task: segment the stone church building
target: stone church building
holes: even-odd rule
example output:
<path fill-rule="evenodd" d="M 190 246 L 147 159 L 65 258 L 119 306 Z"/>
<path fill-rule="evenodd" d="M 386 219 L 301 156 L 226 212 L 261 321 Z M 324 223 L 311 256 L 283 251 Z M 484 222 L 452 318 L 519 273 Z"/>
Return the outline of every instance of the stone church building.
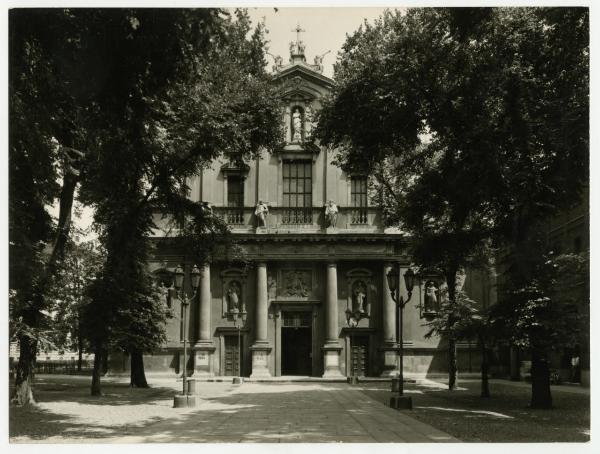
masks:
<path fill-rule="evenodd" d="M 312 65 L 306 61 L 303 43 L 299 40 L 290 45 L 290 60 L 286 65 L 277 57 L 273 79 L 280 89 L 285 140 L 281 148 L 249 162 L 235 155 L 225 156 L 189 182 L 191 200 L 209 203 L 214 214 L 223 217 L 252 265 L 243 268 L 233 266 L 222 257 L 213 257 L 210 263 L 198 265 L 201 273 L 197 299 L 190 302 L 187 320 L 189 371 L 195 376 L 244 376 L 254 378 L 286 376 L 343 377 L 351 375 L 353 367 L 358 376 L 383 377 L 395 375 L 399 370 L 398 333 L 402 329 L 405 374 L 422 376 L 445 372 L 447 368 L 446 350 L 438 338 L 425 339 L 426 323 L 439 303 L 441 279 L 435 276 L 419 276 L 404 312 L 402 327 L 398 327 L 398 309 L 389 291 L 386 275 L 396 263 L 402 276 L 410 264 L 405 237 L 396 230 L 384 227 L 380 211 L 369 205 L 368 175 L 346 173 L 332 163 L 333 152 L 312 140 L 313 116 L 334 82 L 323 74 L 322 59 L 317 57 Z M 168 323 L 168 341 L 163 349 L 145 357 L 146 373 L 181 374 L 183 327 L 182 307 L 178 298 L 169 298 L 169 304 L 175 316 Z M 491 283 L 483 276 L 469 274 L 464 285 L 473 298 L 487 306 L 494 297 Z M 181 256 L 161 251 L 150 266 L 159 275 L 171 272 L 181 263 Z M 475 347 L 460 344 L 459 349 L 459 370 L 480 369 Z M 113 357 L 111 369 L 128 369 L 128 358 Z M 400 294 L 407 299 L 404 280 L 400 279 Z M 193 264 L 185 263 L 186 281 Z"/>

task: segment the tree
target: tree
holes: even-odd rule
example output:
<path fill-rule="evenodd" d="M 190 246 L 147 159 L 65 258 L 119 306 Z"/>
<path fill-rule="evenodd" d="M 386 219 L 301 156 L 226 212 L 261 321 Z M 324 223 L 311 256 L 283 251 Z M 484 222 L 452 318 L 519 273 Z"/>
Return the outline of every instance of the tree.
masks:
<path fill-rule="evenodd" d="M 125 348 L 132 356 L 132 386 L 147 386 L 143 370 L 142 353 L 158 346 L 164 341 L 164 308 L 153 294 L 152 279 L 146 267 L 150 252 L 149 237 L 154 226 L 154 214 L 161 214 L 171 218 L 180 229 L 190 222 L 196 225 L 196 231 L 211 231 L 217 224 L 201 203 L 190 202 L 187 180 L 222 153 L 241 152 L 248 156 L 275 145 L 279 132 L 279 110 L 275 93 L 264 70 L 262 26 L 251 33 L 250 23 L 244 11 L 237 11 L 235 20 L 220 10 L 170 10 L 167 15 L 163 10 L 127 10 L 127 20 L 123 22 L 122 13 L 107 12 L 108 17 L 93 26 L 114 29 L 110 35 L 116 36 L 115 58 L 131 72 L 131 78 L 124 81 L 117 75 L 118 91 L 125 93 L 110 106 L 114 128 L 107 132 L 98 148 L 98 159 L 90 165 L 90 177 L 82 186 L 82 199 L 95 208 L 95 219 L 100 229 L 100 238 L 107 251 L 107 261 L 93 292 L 95 302 L 86 316 L 90 320 L 103 316 L 103 326 L 89 323 L 91 343 L 95 346 L 97 363 L 111 346 Z M 164 61 L 173 59 L 172 50 L 162 44 L 168 38 L 179 49 L 170 74 L 155 73 L 147 68 L 162 67 Z M 94 374 L 91 393 L 99 394 L 100 374 Z"/>
<path fill-rule="evenodd" d="M 90 302 L 87 295 L 89 287 L 95 279 L 103 263 L 103 255 L 96 241 L 92 240 L 79 243 L 70 240 L 65 251 L 65 257 L 60 263 L 49 290 L 47 298 L 52 302 L 50 308 L 52 315 L 52 338 L 55 348 L 62 349 L 76 349 L 78 353 L 77 369 L 81 372 L 83 351 L 87 348 L 84 342 L 83 333 L 81 328 L 83 308 Z"/>
<path fill-rule="evenodd" d="M 537 227 L 544 219 L 577 200 L 587 175 L 589 88 L 588 11 L 584 8 L 462 8 L 454 9 L 411 9 L 405 14 L 387 12 L 375 24 L 362 27 L 346 41 L 336 68 L 336 83 L 331 97 L 322 110 L 317 134 L 325 144 L 341 147 L 339 163 L 348 168 L 371 172 L 381 190 L 378 197 L 390 222 L 412 234 L 415 263 L 440 268 L 447 279 L 449 305 L 455 302 L 456 273 L 481 246 L 512 247 L 511 271 L 523 287 L 533 279 L 537 268 L 528 262 L 534 257 Z M 450 340 L 450 387 L 454 381 L 453 348 Z M 533 380 L 532 393 L 536 393 L 542 381 Z"/>
<path fill-rule="evenodd" d="M 47 330 L 49 321 L 47 315 L 50 303 L 46 298 L 49 286 L 63 257 L 71 224 L 71 211 L 76 187 L 81 177 L 82 151 L 86 145 L 82 133 L 82 123 L 85 115 L 78 102 L 79 91 L 73 88 L 73 80 L 62 71 L 62 67 L 71 63 L 78 42 L 71 34 L 76 25 L 68 14 L 53 15 L 49 10 L 32 10 L 12 9 L 9 16 L 10 31 L 9 82 L 9 173 L 10 305 L 11 335 L 18 340 L 20 352 L 12 401 L 18 405 L 35 404 L 32 379 L 39 345 L 48 343 Z M 56 225 L 52 219 L 47 208 L 57 202 L 60 210 Z"/>
<path fill-rule="evenodd" d="M 559 351 L 566 347 L 574 347 L 579 341 L 581 333 L 584 329 L 584 322 L 589 316 L 586 310 L 587 289 L 583 283 L 589 280 L 589 271 L 587 257 L 575 254 L 557 254 L 540 251 L 537 267 L 532 274 L 535 278 L 525 286 L 508 281 L 504 302 L 497 305 L 492 312 L 492 321 L 499 331 L 514 344 L 531 352 L 532 362 L 532 385 L 531 408 L 552 408 L 552 397 L 550 391 L 549 364 L 547 354 L 551 350 Z"/>

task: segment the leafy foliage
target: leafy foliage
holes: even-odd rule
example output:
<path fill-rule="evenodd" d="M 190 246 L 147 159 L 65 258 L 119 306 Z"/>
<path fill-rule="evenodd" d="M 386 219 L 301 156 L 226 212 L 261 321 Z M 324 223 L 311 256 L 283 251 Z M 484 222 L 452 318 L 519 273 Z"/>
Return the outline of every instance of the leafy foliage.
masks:
<path fill-rule="evenodd" d="M 530 312 L 533 319 L 543 315 L 544 300 L 538 300 L 537 272 L 535 244 L 539 243 L 540 222 L 577 201 L 587 182 L 589 102 L 589 21 L 587 8 L 414 8 L 405 13 L 387 12 L 373 24 L 366 23 L 346 40 L 335 69 L 335 87 L 321 112 L 317 134 L 323 143 L 340 149 L 337 161 L 343 168 L 372 174 L 378 194 L 374 201 L 382 205 L 388 222 L 411 235 L 414 261 L 421 267 L 441 269 L 448 287 L 448 311 L 439 328 L 453 332 L 455 317 L 463 316 L 456 291 L 456 276 L 460 269 L 470 265 L 476 255 L 491 255 L 494 249 L 513 246 L 510 269 L 517 288 L 528 289 L 526 300 L 539 302 Z"/>

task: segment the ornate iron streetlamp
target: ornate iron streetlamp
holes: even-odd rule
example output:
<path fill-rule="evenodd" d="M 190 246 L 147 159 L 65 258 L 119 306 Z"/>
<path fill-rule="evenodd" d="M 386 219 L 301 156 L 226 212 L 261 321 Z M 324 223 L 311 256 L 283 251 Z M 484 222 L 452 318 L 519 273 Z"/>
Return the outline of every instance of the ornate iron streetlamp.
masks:
<path fill-rule="evenodd" d="M 233 384 L 240 384 L 243 382 L 242 375 L 242 362 L 241 339 L 241 330 L 244 326 L 246 322 L 247 317 L 247 313 L 244 309 L 243 305 L 241 312 L 236 308 L 232 310 L 232 317 L 234 322 L 234 326 L 237 328 L 238 334 L 238 376 L 233 378 Z"/>
<path fill-rule="evenodd" d="M 399 372 L 397 391 L 398 395 L 390 397 L 390 407 L 398 409 L 412 409 L 412 398 L 403 394 L 403 331 L 402 327 L 403 321 L 403 311 L 405 306 L 411 298 L 415 280 L 415 274 L 410 267 L 404 274 L 405 285 L 408 296 L 406 300 L 399 294 L 400 268 L 396 263 L 387 274 L 388 285 L 392 298 L 397 306 L 397 317 L 396 333 L 399 344 L 400 359 Z M 392 379 L 392 392 L 395 387 L 394 379 Z"/>
<path fill-rule="evenodd" d="M 189 303 L 197 298 L 197 290 L 199 285 L 200 273 L 198 268 L 195 264 L 190 273 L 191 285 L 193 293 L 189 298 L 184 288 L 184 279 L 185 275 L 181 266 L 178 266 L 175 271 L 175 287 L 176 295 L 180 301 L 182 306 L 183 330 L 183 359 L 182 376 L 183 386 L 182 395 L 175 395 L 174 408 L 185 407 L 194 407 L 196 403 L 195 395 L 191 395 L 187 388 L 187 310 Z"/>
<path fill-rule="evenodd" d="M 351 375 L 349 379 L 349 383 L 353 385 L 358 384 L 358 378 L 356 374 L 356 365 L 352 359 L 352 350 L 354 343 L 354 328 L 358 326 L 360 322 L 363 318 L 367 318 L 368 316 L 364 311 L 347 309 L 346 312 L 346 318 L 348 326 L 350 330 L 351 341 L 350 346 Z"/>

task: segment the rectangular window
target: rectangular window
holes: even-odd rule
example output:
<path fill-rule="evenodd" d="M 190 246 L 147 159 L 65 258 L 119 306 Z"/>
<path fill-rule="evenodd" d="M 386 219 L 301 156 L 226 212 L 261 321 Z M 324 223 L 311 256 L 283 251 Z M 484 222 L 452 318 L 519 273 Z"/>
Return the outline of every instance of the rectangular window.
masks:
<path fill-rule="evenodd" d="M 282 220 L 283 224 L 312 224 L 312 161 L 283 161 L 283 204 L 284 208 Z"/>
<path fill-rule="evenodd" d="M 227 179 L 227 202 L 228 207 L 227 214 L 227 222 L 230 224 L 243 224 L 244 218 L 243 208 L 244 206 L 244 178 L 237 176 L 229 176 Z"/>
<path fill-rule="evenodd" d="M 367 209 L 367 177 L 361 176 L 351 177 L 351 205 L 353 208 L 351 216 L 351 220 L 352 224 L 368 224 Z"/>

